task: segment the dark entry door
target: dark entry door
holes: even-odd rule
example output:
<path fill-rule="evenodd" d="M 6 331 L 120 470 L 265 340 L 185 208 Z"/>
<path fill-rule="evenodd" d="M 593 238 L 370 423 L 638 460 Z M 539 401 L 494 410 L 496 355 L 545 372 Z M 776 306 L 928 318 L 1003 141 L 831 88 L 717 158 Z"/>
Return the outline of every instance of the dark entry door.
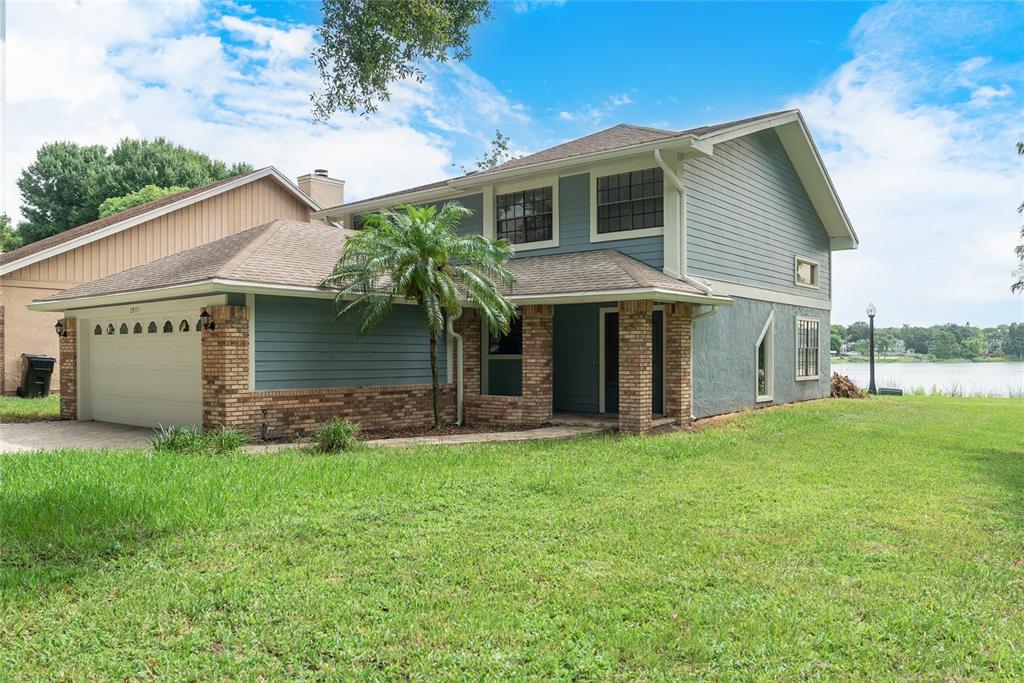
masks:
<path fill-rule="evenodd" d="M 604 316 L 604 375 L 603 379 L 605 400 L 604 409 L 606 413 L 618 413 L 619 407 L 618 381 L 619 369 L 618 312 L 606 312 Z M 664 414 L 664 359 L 663 328 L 664 322 L 663 311 L 657 310 L 653 313 L 652 330 L 652 414 Z"/>
<path fill-rule="evenodd" d="M 605 402 L 604 409 L 605 413 L 618 413 L 618 387 L 619 365 L 618 320 L 618 312 L 609 312 L 604 314 L 604 359 L 605 377 L 603 377 Z"/>

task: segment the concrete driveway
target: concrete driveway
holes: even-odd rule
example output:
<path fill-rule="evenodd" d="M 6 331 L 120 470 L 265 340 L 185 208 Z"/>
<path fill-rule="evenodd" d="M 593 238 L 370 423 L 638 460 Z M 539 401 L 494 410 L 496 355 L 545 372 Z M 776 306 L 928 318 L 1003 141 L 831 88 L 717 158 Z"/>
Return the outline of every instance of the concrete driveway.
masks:
<path fill-rule="evenodd" d="M 153 433 L 153 429 L 147 428 L 88 421 L 46 421 L 24 423 L 0 424 L 0 453 L 21 452 L 40 450 L 55 450 L 64 448 L 83 449 L 124 448 L 147 448 Z"/>

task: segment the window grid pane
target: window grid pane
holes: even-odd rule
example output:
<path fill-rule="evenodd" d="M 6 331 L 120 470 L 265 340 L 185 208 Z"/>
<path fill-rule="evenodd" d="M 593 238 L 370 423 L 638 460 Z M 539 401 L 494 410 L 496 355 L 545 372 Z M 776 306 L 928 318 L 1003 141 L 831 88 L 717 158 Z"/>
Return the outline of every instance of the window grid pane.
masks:
<path fill-rule="evenodd" d="M 797 345 L 797 368 L 799 377 L 813 377 L 819 375 L 819 321 L 801 320 L 798 323 Z"/>
<path fill-rule="evenodd" d="M 552 186 L 498 195 L 496 199 L 497 236 L 506 239 L 513 244 L 525 243 L 549 240 L 553 238 L 553 211 Z"/>
<path fill-rule="evenodd" d="M 664 226 L 663 185 L 663 173 L 660 167 L 637 171 L 628 172 L 597 178 L 597 232 L 602 234 L 648 228 L 655 228 Z"/>

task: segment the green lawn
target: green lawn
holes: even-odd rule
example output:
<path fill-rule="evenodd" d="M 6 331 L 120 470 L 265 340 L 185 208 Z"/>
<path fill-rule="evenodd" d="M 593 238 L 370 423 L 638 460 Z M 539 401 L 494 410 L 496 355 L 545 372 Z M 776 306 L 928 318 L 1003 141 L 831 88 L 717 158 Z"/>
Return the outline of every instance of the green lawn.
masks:
<path fill-rule="evenodd" d="M 59 419 L 59 396 L 52 394 L 46 397 L 29 399 L 10 396 L 0 396 L 0 423 L 24 422 Z"/>
<path fill-rule="evenodd" d="M 71 452 L 0 456 L 0 679 L 212 679 L 457 678 L 662 679 L 699 676 L 717 679 L 797 680 L 806 678 L 964 680 L 1024 678 L 1024 401 L 910 397 L 818 402 L 758 413 L 696 434 L 471 447 L 377 450 L 339 457 L 293 453 L 219 458 Z"/>

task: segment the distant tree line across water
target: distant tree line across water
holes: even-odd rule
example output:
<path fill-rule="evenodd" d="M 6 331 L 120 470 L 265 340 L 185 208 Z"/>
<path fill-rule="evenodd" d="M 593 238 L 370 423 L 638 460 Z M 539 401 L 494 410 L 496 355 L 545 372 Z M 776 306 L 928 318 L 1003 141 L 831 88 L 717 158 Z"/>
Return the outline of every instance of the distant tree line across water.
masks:
<path fill-rule="evenodd" d="M 907 355 L 924 356 L 941 360 L 957 359 L 972 360 L 1005 357 L 1024 360 L 1024 323 L 1014 323 L 985 328 L 948 323 L 926 327 L 904 326 L 875 328 L 876 353 L 884 355 Z M 832 324 L 831 329 L 831 350 L 836 353 L 867 355 L 868 349 L 869 326 L 867 322 L 859 321 L 847 326 Z"/>

